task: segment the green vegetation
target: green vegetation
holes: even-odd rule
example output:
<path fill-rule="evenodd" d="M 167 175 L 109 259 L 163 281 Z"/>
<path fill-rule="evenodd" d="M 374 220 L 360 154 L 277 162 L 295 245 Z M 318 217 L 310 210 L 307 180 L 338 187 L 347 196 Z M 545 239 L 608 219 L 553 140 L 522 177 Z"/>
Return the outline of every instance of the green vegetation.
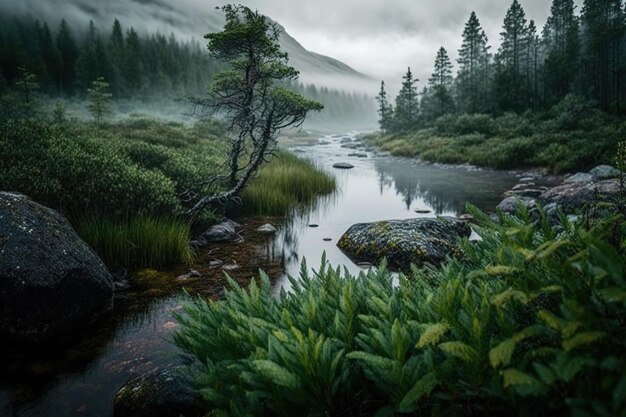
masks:
<path fill-rule="evenodd" d="M 590 168 L 596 165 L 611 162 L 617 145 L 626 136 L 626 123 L 593 109 L 590 105 L 572 96 L 568 96 L 561 104 L 548 113 L 519 115 L 510 113 L 495 117 L 487 114 L 461 115 L 447 115 L 436 120 L 431 127 L 388 135 L 370 135 L 367 140 L 394 155 L 420 158 L 426 161 L 453 164 L 464 163 L 501 169 L 527 168 L 532 167 L 545 168 L 554 173 L 559 173 Z"/>
<path fill-rule="evenodd" d="M 274 297 L 269 278 L 262 273 L 260 285 L 253 281 L 248 291 L 231 282 L 231 289 L 220 302 L 200 299 L 185 306 L 185 313 L 177 317 L 183 327 L 175 334 L 175 342 L 197 362 L 190 370 L 209 410 L 217 410 L 216 415 L 243 416 L 389 416 L 531 415 L 626 416 L 626 326 L 626 288 L 623 252 L 625 218 L 622 214 L 571 224 L 566 218 L 560 232 L 551 227 L 544 217 L 537 219 L 521 208 L 517 216 L 501 216 L 499 224 L 473 209 L 481 225 L 476 228 L 483 240 L 477 243 L 462 240 L 463 260 L 451 260 L 440 268 L 415 269 L 410 277 L 400 277 L 398 286 L 384 265 L 357 278 L 323 264 L 313 276 L 304 264 L 299 278 L 291 280 L 293 291 Z"/>
<path fill-rule="evenodd" d="M 585 0 L 579 14 L 573 0 L 553 0 L 546 25 L 539 30 L 533 20 L 529 20 L 520 1 L 513 0 L 503 20 L 499 49 L 493 54 L 477 14 L 472 12 L 464 28 L 455 78 L 446 49 L 441 47 L 436 56 L 433 74 L 410 113 L 406 109 L 406 103 L 416 101 L 418 87 L 410 82 L 410 70 L 404 78 L 393 109 L 383 85 L 378 96 L 380 129 L 389 137 L 378 138 L 375 142 L 398 155 L 416 156 L 429 161 L 452 163 L 467 163 L 504 169 L 538 167 L 558 172 L 589 168 L 591 164 L 608 163 L 618 141 L 623 138 L 622 118 L 625 114 L 626 83 L 622 69 L 626 63 L 626 55 L 620 52 L 626 38 L 626 11 L 623 0 Z"/>
<path fill-rule="evenodd" d="M 135 270 L 148 267 L 155 268 L 165 268 L 191 264 L 194 259 L 194 254 L 189 244 L 191 237 L 191 229 L 189 224 L 177 218 L 158 218 L 142 216 L 133 216 L 127 219 L 120 219 L 108 217 L 92 216 L 79 221 L 77 227 L 78 232 L 85 241 L 93 248 L 108 266 L 121 266 Z"/>
<path fill-rule="evenodd" d="M 280 152 L 276 158 L 262 167 L 257 178 L 252 180 L 249 187 L 245 189 L 242 195 L 242 210 L 245 214 L 268 216 L 280 216 L 286 214 L 296 207 L 310 204 L 316 196 L 328 194 L 335 190 L 336 186 L 334 177 L 322 171 L 311 162 L 297 157 L 287 152 Z"/>
<path fill-rule="evenodd" d="M 219 172 L 224 161 L 226 131 L 219 123 L 208 121 L 200 122 L 192 126 L 137 117 L 133 117 L 114 124 L 104 124 L 98 129 L 92 124 L 73 120 L 41 122 L 30 119 L 9 119 L 0 121 L 0 183 L 3 190 L 22 192 L 41 203 L 64 213 L 85 239 L 110 266 L 120 265 L 128 268 L 161 267 L 190 262 L 192 254 L 189 245 L 190 227 L 202 228 L 216 221 L 222 213 L 207 211 L 197 218 L 195 225 L 189 225 L 184 215 L 189 206 L 179 197 L 182 193 Z M 334 183 L 326 174 L 294 156 L 281 153 L 278 159 L 264 168 L 264 172 L 247 192 L 245 213 L 252 215 L 266 214 L 270 206 L 274 215 L 285 215 L 295 206 L 312 200 L 315 195 L 333 191 Z M 274 202 L 275 194 L 265 193 L 268 188 L 280 193 L 280 207 Z M 276 176 L 277 186 L 267 186 L 272 180 L 267 175 Z M 55 115 L 54 119 L 65 119 L 64 115 Z M 55 108 L 55 114 L 63 112 Z"/>

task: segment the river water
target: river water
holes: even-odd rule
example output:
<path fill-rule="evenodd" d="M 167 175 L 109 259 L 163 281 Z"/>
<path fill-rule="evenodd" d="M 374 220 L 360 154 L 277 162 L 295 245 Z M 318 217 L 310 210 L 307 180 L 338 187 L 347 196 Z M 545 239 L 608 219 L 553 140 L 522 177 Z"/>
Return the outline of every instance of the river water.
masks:
<path fill-rule="evenodd" d="M 337 177 L 338 191 L 331 196 L 322 197 L 311 207 L 295 214 L 281 226 L 275 238 L 258 251 L 259 256 L 280 257 L 285 271 L 274 278 L 275 291 L 289 286 L 287 275 L 297 275 L 302 260 L 306 258 L 308 265 L 316 269 L 324 252 L 331 265 L 343 265 L 356 274 L 361 269 L 348 259 L 335 245 L 343 233 L 354 223 L 418 217 L 455 216 L 463 212 L 466 203 L 471 203 L 486 211 L 493 210 L 500 200 L 503 192 L 511 188 L 517 181 L 515 174 L 462 167 L 450 167 L 422 164 L 413 160 L 391 157 L 365 150 L 357 141 L 355 133 L 323 137 L 316 145 L 291 148 L 293 152 L 310 159 Z M 22 348 L 0 353 L 0 416 L 64 417 L 77 416 L 110 417 L 113 413 L 113 400 L 116 392 L 127 379 L 157 367 L 177 363 L 180 359 L 168 336 L 176 326 L 172 317 L 174 311 L 180 310 L 185 297 L 179 292 L 166 296 L 141 300 L 123 295 L 116 298 L 115 312 L 71 343 L 61 343 L 26 352 Z M 347 162 L 355 166 L 350 170 L 339 170 L 332 167 L 336 162 Z M 430 210 L 419 215 L 416 210 Z"/>

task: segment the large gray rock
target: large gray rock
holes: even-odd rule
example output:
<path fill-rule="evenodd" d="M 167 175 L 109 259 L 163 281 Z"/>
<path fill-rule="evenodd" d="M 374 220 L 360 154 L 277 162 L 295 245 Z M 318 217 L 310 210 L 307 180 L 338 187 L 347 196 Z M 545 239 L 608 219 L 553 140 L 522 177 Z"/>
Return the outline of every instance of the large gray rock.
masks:
<path fill-rule="evenodd" d="M 212 243 L 217 243 L 232 242 L 241 239 L 237 231 L 242 226 L 235 222 L 227 219 L 218 224 L 212 226 L 197 239 L 190 242 L 193 247 L 200 248 Z"/>
<path fill-rule="evenodd" d="M 593 178 L 594 181 L 606 180 L 607 179 L 617 178 L 623 175 L 621 171 L 611 166 L 607 165 L 601 165 L 591 170 L 589 173 Z"/>
<path fill-rule="evenodd" d="M 587 173 L 578 173 L 568 177 L 563 180 L 564 184 L 587 184 L 591 183 L 594 179 L 592 175 Z"/>
<path fill-rule="evenodd" d="M 201 396 L 193 389 L 191 381 L 183 374 L 179 368 L 168 368 L 164 369 L 157 369 L 130 380 L 119 390 L 115 398 L 114 407 L 114 417 L 197 417 L 205 415 L 206 411 L 202 408 Z"/>
<path fill-rule="evenodd" d="M 533 198 L 520 196 L 514 196 L 504 199 L 496 208 L 508 214 L 516 213 L 519 203 L 529 209 L 535 207 L 537 201 Z"/>
<path fill-rule="evenodd" d="M 542 194 L 539 199 L 544 206 L 553 203 L 560 207 L 564 213 L 569 214 L 581 209 L 586 205 L 593 202 L 610 202 L 615 200 L 620 194 L 620 181 L 616 179 L 611 179 L 587 184 L 579 182 L 565 183 L 549 190 Z"/>
<path fill-rule="evenodd" d="M 342 237 L 338 243 L 338 247 L 357 263 L 366 262 L 377 264 L 386 258 L 392 268 L 409 272 L 411 264 L 420 266 L 426 263 L 435 264 L 441 263 L 449 256 L 455 256 L 460 255 L 457 240 L 461 237 L 470 237 L 471 229 L 467 224 L 456 219 L 434 219 L 416 218 L 418 219 L 384 221 L 374 223 L 354 224 Z"/>
<path fill-rule="evenodd" d="M 0 338 L 31 342 L 40 342 L 89 324 L 111 309 L 114 290 L 113 278 L 105 266 L 93 251 L 77 234 L 69 223 L 62 215 L 31 200 L 24 195 L 0 192 Z"/>
<path fill-rule="evenodd" d="M 346 170 L 354 168 L 354 165 L 344 162 L 338 162 L 333 165 L 333 168 L 340 169 L 346 169 Z"/>

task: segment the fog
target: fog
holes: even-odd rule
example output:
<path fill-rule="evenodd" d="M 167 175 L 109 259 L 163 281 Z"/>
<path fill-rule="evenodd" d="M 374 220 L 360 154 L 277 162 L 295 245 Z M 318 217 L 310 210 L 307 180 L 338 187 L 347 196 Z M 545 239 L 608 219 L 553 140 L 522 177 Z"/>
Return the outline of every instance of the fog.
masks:
<path fill-rule="evenodd" d="M 424 82 L 429 78 L 436 50 L 441 46 L 446 47 L 454 60 L 457 55 L 464 24 L 472 10 L 476 11 L 489 37 L 490 43 L 496 48 L 499 42 L 499 33 L 505 13 L 511 2 L 507 0 L 438 0 L 392 0 L 365 2 L 361 0 L 249 0 L 241 2 L 258 10 L 278 21 L 292 37 L 308 50 L 336 58 L 369 77 L 356 76 L 345 68 L 338 70 L 332 64 L 321 62 L 298 50 L 299 46 L 288 41 L 286 47 L 292 58 L 293 62 L 302 72 L 303 81 L 331 87 L 372 92 L 375 82 L 385 78 L 393 90 L 408 66 L 412 67 L 419 78 Z M 0 8 L 4 13 L 27 14 L 40 18 L 85 21 L 92 19 L 102 28 L 108 28 L 113 18 L 118 17 L 124 23 L 145 31 L 172 32 L 190 38 L 200 39 L 205 32 L 220 29 L 222 15 L 214 8 L 225 3 L 205 0 L 109 0 L 95 2 L 91 0 L 0 0 Z M 529 19 L 534 19 L 540 28 L 549 15 L 550 0 L 521 0 Z"/>

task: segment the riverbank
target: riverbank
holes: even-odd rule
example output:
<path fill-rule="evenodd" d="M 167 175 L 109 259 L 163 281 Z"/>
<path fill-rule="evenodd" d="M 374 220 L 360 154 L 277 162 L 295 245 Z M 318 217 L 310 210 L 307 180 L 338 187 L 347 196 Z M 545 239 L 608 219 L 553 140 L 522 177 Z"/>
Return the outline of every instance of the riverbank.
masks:
<path fill-rule="evenodd" d="M 580 114 L 563 116 L 530 114 L 526 115 L 508 114 L 497 117 L 481 114 L 444 116 L 438 120 L 431 127 L 386 135 L 374 134 L 364 137 L 366 142 L 394 155 L 420 159 L 424 161 L 449 164 L 467 164 L 504 170 L 519 169 L 524 170 L 535 169 L 546 173 L 561 174 L 586 170 L 602 164 L 613 164 L 616 154 L 617 145 L 626 135 L 626 124 L 622 121 L 597 112 L 584 112 Z"/>

